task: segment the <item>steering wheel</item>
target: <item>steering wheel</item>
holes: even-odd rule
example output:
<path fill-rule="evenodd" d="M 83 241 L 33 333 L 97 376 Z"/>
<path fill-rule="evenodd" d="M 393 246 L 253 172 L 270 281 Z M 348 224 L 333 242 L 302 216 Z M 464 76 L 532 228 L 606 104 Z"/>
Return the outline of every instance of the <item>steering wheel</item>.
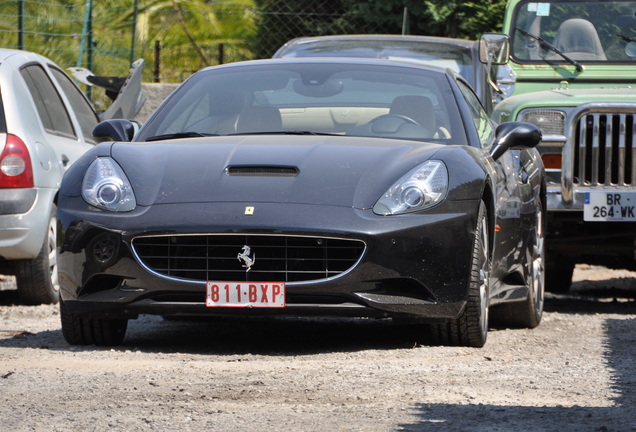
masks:
<path fill-rule="evenodd" d="M 425 128 L 408 116 L 396 114 L 384 114 L 372 120 L 368 123 L 371 129 L 370 132 L 375 135 L 381 135 L 401 137 L 423 138 L 432 137 L 432 132 Z"/>
<path fill-rule="evenodd" d="M 372 120 L 371 123 L 386 121 L 392 118 L 401 120 L 405 123 L 414 124 L 412 125 L 421 126 L 416 121 L 404 115 L 394 114 L 386 114 L 379 116 Z"/>
<path fill-rule="evenodd" d="M 440 125 L 434 135 L 434 138 L 441 139 L 450 139 L 451 135 L 447 128 L 441 126 Z"/>

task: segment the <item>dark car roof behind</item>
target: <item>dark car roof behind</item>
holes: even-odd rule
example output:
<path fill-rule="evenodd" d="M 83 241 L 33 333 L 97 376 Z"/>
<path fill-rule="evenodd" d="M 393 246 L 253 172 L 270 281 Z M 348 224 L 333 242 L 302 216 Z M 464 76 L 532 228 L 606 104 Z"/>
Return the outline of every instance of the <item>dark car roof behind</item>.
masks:
<path fill-rule="evenodd" d="M 280 58 L 292 47 L 305 44 L 328 43 L 332 42 L 353 41 L 401 42 L 410 42 L 432 44 L 443 44 L 454 45 L 468 49 L 475 47 L 476 41 L 444 37 L 409 35 L 379 34 L 365 34 L 363 35 L 355 34 L 353 35 L 336 35 L 308 37 L 302 37 L 293 39 L 284 44 L 273 56 L 273 58 Z"/>
<path fill-rule="evenodd" d="M 407 60 L 396 60 L 368 58 L 332 57 L 296 57 L 292 58 L 262 59 L 235 62 L 212 66 L 203 69 L 201 71 L 248 66 L 273 64 L 277 64 L 281 62 L 287 62 L 299 64 L 302 63 L 309 63 L 324 64 L 325 62 L 334 63 L 351 64 L 375 66 L 389 66 L 422 69 L 438 73 L 444 73 L 457 76 L 453 71 L 445 68 L 427 64 L 412 63 Z"/>
<path fill-rule="evenodd" d="M 308 37 L 297 38 L 288 42 L 275 53 L 273 58 L 320 57 L 381 58 L 404 61 L 419 64 L 433 64 L 454 70 L 468 80 L 469 84 L 474 87 L 479 87 L 478 79 L 478 42 L 461 39 L 441 37 L 406 35 L 388 35 L 374 34 L 372 35 L 343 35 Z"/>

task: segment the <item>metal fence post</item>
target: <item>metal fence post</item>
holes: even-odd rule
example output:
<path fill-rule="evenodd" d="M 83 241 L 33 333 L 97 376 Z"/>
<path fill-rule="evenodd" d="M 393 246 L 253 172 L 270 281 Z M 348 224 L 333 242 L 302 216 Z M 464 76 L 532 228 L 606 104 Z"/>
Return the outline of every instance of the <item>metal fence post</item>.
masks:
<path fill-rule="evenodd" d="M 131 68 L 135 58 L 135 54 L 136 34 L 136 30 L 138 15 L 138 0 L 134 0 L 133 11 L 133 19 L 132 28 L 131 45 L 130 60 Z"/>
<path fill-rule="evenodd" d="M 161 50 L 160 41 L 156 39 L 155 43 L 154 76 L 154 82 L 159 84 L 160 80 L 160 54 Z"/>
<path fill-rule="evenodd" d="M 18 50 L 24 50 L 24 0 L 18 0 Z"/>

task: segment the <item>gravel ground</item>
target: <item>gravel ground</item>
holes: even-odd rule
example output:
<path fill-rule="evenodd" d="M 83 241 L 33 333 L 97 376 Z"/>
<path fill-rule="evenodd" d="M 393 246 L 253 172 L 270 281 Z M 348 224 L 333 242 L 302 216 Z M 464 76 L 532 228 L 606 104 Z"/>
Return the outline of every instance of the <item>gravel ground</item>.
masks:
<path fill-rule="evenodd" d="M 636 343 L 636 273 L 577 265 L 573 288 L 567 296 L 548 295 L 543 323 L 535 330 L 491 329 L 487 345 L 481 349 L 426 346 L 416 327 L 390 325 L 382 321 L 313 319 L 206 321 L 168 321 L 147 315 L 131 322 L 123 346 L 114 349 L 68 346 L 61 335 L 57 305 L 29 307 L 15 305 L 14 279 L 0 277 L 0 431 L 240 431 L 553 431 L 636 431 Z M 136 118 L 142 123 L 176 85 L 143 84 L 148 101 Z"/>
<path fill-rule="evenodd" d="M 548 296 L 543 324 L 533 330 L 492 329 L 486 346 L 482 349 L 425 346 L 416 327 L 390 325 L 382 321 L 310 319 L 294 320 L 169 321 L 147 315 L 131 322 L 124 344 L 119 348 L 71 347 L 62 339 L 57 306 L 17 307 L 9 278 L 1 284 L 0 302 L 0 431 L 238 431 L 528 431 L 635 431 L 636 273 L 609 271 L 599 267 L 577 266 L 574 287 L 568 296 Z"/>

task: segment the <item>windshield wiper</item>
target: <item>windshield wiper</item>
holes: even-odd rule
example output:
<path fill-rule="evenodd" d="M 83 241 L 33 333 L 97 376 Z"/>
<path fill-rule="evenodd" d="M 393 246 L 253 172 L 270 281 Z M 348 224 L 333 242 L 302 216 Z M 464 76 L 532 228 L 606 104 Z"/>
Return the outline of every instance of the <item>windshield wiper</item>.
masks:
<path fill-rule="evenodd" d="M 183 132 L 167 134 L 153 136 L 146 139 L 145 141 L 154 141 L 185 138 L 195 137 L 218 136 L 220 134 L 214 134 L 195 132 L 190 131 L 188 132 Z"/>
<path fill-rule="evenodd" d="M 571 64 L 576 68 L 577 72 L 583 72 L 583 66 L 579 63 L 566 55 L 564 53 L 554 46 L 540 37 L 529 33 L 525 31 L 518 27 L 515 27 L 515 29 L 527 37 L 534 39 L 539 43 L 539 45 L 546 49 L 555 53 Z"/>
<path fill-rule="evenodd" d="M 289 130 L 287 131 L 282 131 L 279 133 L 290 135 L 311 135 L 330 136 L 335 136 L 338 134 L 326 133 L 317 132 L 306 130 Z"/>
<path fill-rule="evenodd" d="M 306 130 L 288 130 L 286 131 L 280 131 L 258 132 L 250 132 L 227 134 L 230 135 L 270 135 L 268 134 L 277 135 L 305 135 L 328 136 L 341 136 L 337 134 L 327 133 L 323 133 Z"/>
<path fill-rule="evenodd" d="M 621 34 L 617 34 L 617 36 L 623 39 L 624 41 L 629 42 L 636 42 L 636 38 L 627 36 Z"/>

